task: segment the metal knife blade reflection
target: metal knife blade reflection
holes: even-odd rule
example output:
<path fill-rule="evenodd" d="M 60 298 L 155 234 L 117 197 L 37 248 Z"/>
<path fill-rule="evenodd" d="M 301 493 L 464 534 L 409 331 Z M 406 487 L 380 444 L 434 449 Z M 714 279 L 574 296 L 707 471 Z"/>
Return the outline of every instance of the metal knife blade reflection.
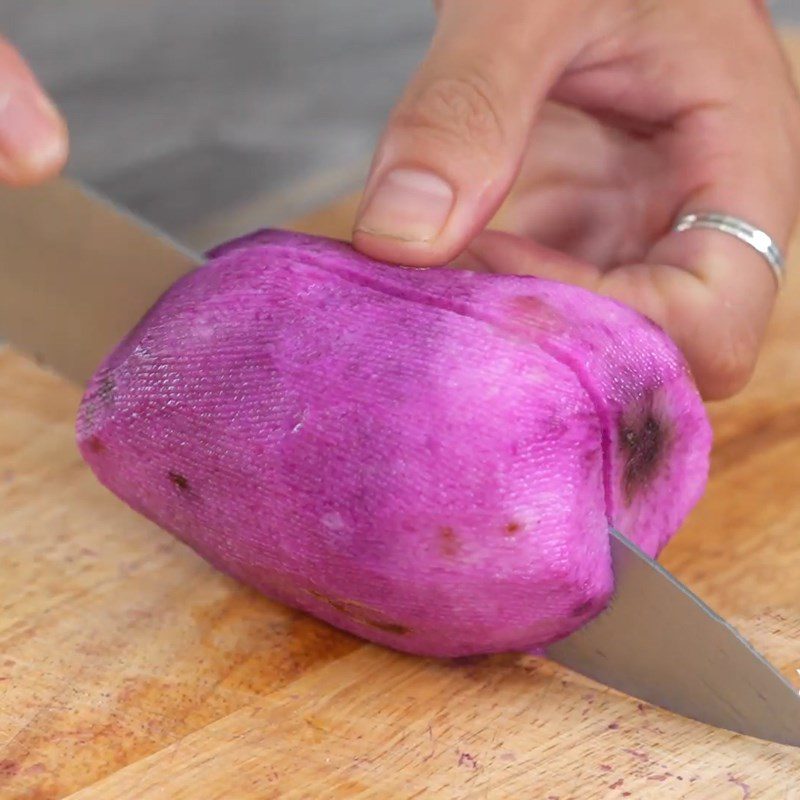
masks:
<path fill-rule="evenodd" d="M 759 738 L 800 747 L 800 694 L 735 630 L 673 576 L 618 532 L 611 530 L 611 551 L 615 577 L 615 590 L 610 605 L 600 615 L 567 638 L 547 648 L 548 657 L 615 689 L 702 722 Z"/>

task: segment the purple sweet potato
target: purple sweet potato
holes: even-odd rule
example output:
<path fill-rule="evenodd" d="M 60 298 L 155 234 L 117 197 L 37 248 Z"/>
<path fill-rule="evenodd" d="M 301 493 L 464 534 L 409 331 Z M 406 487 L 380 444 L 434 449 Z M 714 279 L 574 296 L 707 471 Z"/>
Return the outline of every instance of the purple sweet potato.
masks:
<path fill-rule="evenodd" d="M 80 450 L 101 481 L 128 504 L 184 541 L 212 564 L 268 595 L 366 638 L 403 650 L 441 656 L 533 650 L 568 634 L 603 608 L 613 588 L 608 529 L 612 524 L 654 556 L 667 542 L 702 493 L 707 473 L 711 432 L 699 397 L 677 349 L 662 331 L 633 311 L 586 291 L 529 277 L 481 275 L 457 270 L 410 270 L 374 262 L 337 241 L 266 230 L 221 246 L 205 265 L 174 284 L 104 362 L 87 388 L 77 424 Z"/>

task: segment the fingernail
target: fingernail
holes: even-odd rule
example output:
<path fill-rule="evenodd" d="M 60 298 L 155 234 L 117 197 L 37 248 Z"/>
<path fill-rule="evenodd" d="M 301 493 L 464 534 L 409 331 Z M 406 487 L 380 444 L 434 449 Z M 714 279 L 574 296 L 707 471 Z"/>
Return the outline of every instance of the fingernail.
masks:
<path fill-rule="evenodd" d="M 410 242 L 427 242 L 435 240 L 447 221 L 454 202 L 454 192 L 449 183 L 433 173 L 419 170 L 407 169 L 395 169 L 384 176 L 368 203 L 357 225 L 359 230 L 373 235 L 387 237 Z"/>
<path fill-rule="evenodd" d="M 24 89 L 10 89 L 0 95 L 0 152 L 6 162 L 25 172 L 43 172 L 64 159 L 66 145 L 61 118 L 49 100 L 35 92 Z"/>

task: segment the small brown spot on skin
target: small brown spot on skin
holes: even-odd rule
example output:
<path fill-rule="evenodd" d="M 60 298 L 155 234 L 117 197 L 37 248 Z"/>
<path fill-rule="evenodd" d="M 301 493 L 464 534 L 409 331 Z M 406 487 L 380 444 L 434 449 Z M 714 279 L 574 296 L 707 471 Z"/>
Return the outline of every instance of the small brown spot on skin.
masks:
<path fill-rule="evenodd" d="M 667 433 L 663 425 L 652 413 L 648 413 L 643 420 L 634 422 L 622 420 L 619 427 L 619 439 L 625 464 L 623 475 L 623 486 L 626 503 L 630 506 L 638 492 L 649 484 L 660 465 L 667 447 Z"/>
<path fill-rule="evenodd" d="M 439 532 L 440 540 L 440 547 L 442 554 L 448 557 L 453 557 L 457 555 L 461 549 L 461 545 L 458 539 L 457 535 L 452 527 L 446 526 L 441 528 Z"/>
<path fill-rule="evenodd" d="M 182 491 L 188 491 L 189 487 L 189 483 L 186 477 L 174 471 L 169 471 L 168 476 L 169 480 L 179 489 Z"/>
<path fill-rule="evenodd" d="M 87 445 L 90 451 L 97 454 L 105 452 L 106 447 L 102 440 L 97 436 L 91 436 L 88 441 Z"/>
<path fill-rule="evenodd" d="M 512 520 L 505 527 L 505 534 L 510 537 L 514 536 L 522 529 L 522 525 L 519 522 Z"/>

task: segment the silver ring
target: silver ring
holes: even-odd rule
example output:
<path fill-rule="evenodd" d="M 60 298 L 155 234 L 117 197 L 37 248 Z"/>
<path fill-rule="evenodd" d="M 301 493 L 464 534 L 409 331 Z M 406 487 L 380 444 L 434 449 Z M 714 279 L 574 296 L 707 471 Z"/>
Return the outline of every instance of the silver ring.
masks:
<path fill-rule="evenodd" d="M 773 273 L 779 288 L 783 285 L 785 274 L 785 265 L 783 253 L 773 238 L 764 231 L 737 217 L 718 213 L 692 213 L 681 216 L 677 221 L 672 229 L 676 232 L 681 232 L 699 228 L 716 230 L 733 236 L 755 249 L 767 262 Z"/>

